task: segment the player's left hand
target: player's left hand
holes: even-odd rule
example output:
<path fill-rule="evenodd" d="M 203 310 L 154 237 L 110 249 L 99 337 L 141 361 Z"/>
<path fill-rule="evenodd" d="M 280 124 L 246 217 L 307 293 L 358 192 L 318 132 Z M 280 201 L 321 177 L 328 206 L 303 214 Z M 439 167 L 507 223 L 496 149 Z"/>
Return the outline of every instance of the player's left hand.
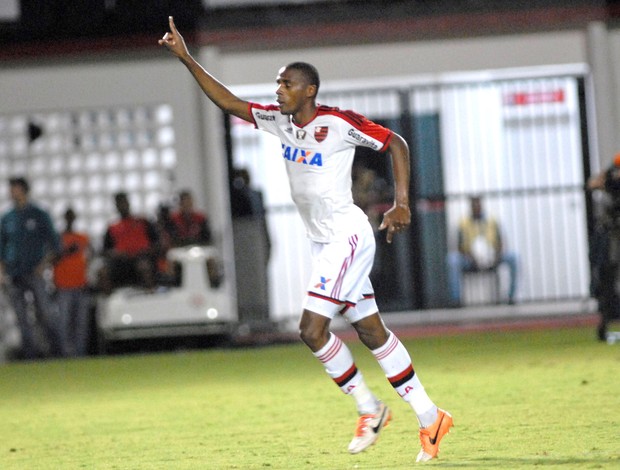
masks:
<path fill-rule="evenodd" d="M 381 225 L 379 226 L 379 230 L 387 229 L 387 233 L 386 238 L 388 243 L 392 242 L 393 235 L 406 229 L 409 225 L 411 221 L 411 214 L 409 206 L 405 204 L 394 204 L 392 208 L 385 212 L 383 218 Z"/>
<path fill-rule="evenodd" d="M 170 31 L 165 33 L 163 37 L 158 41 L 159 45 L 165 46 L 169 50 L 180 59 L 187 57 L 189 53 L 186 45 L 184 39 L 177 29 L 175 25 L 173 17 L 169 15 L 169 25 Z"/>

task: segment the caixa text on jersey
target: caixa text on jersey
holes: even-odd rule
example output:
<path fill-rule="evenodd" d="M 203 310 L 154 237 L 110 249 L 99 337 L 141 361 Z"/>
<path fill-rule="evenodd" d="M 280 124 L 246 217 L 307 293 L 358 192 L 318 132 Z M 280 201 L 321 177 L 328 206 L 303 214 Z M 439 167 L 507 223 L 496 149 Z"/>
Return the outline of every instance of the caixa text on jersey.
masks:
<path fill-rule="evenodd" d="M 318 152 L 314 152 L 307 150 L 297 148 L 282 144 L 283 153 L 283 157 L 288 160 L 293 162 L 310 165 L 317 166 L 323 166 L 322 158 L 322 154 Z"/>

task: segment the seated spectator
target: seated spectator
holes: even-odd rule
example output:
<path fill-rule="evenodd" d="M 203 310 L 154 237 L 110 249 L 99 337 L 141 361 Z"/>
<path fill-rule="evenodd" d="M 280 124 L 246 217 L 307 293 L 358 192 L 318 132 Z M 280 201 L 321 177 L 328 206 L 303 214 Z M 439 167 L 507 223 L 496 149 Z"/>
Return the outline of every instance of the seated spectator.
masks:
<path fill-rule="evenodd" d="M 210 245 L 212 242 L 212 234 L 208 218 L 203 212 L 195 210 L 193 195 L 189 190 L 184 190 L 179 193 L 179 208 L 171 216 L 172 221 L 175 229 L 175 237 L 174 246 L 203 245 Z M 212 287 L 218 287 L 221 283 L 223 279 L 222 267 L 220 261 L 214 258 L 209 258 L 207 261 L 208 274 Z"/>
<path fill-rule="evenodd" d="M 177 278 L 174 265 L 168 258 L 168 250 L 174 247 L 175 240 L 177 239 L 177 231 L 176 226 L 172 219 L 170 211 L 170 206 L 162 203 L 158 209 L 156 224 L 159 240 L 159 250 L 157 258 L 157 270 L 158 284 L 167 285 L 172 285 L 176 284 Z"/>
<path fill-rule="evenodd" d="M 463 272 L 472 272 L 497 269 L 499 265 L 504 263 L 509 267 L 510 281 L 508 292 L 508 303 L 513 305 L 516 291 L 517 258 L 514 253 L 504 251 L 500 227 L 497 221 L 491 217 L 486 217 L 482 209 L 481 197 L 475 196 L 470 199 L 471 214 L 460 221 L 458 236 L 458 252 L 450 253 L 448 259 L 448 275 L 451 305 L 456 306 L 461 305 L 461 277 Z"/>
<path fill-rule="evenodd" d="M 188 190 L 184 190 L 179 193 L 179 206 L 178 210 L 171 214 L 171 219 L 175 228 L 175 237 L 174 246 L 185 246 L 194 244 L 203 245 L 209 245 L 212 241 L 212 235 L 208 219 L 205 214 L 194 209 L 194 202 L 192 193 Z"/>
<path fill-rule="evenodd" d="M 126 193 L 121 192 L 115 195 L 115 204 L 120 216 L 120 220 L 110 225 L 105 233 L 103 246 L 105 263 L 100 275 L 100 289 L 105 293 L 109 293 L 115 288 L 130 285 L 135 285 L 150 289 L 155 287 L 156 271 L 156 264 L 158 253 L 159 239 L 155 226 L 145 218 L 132 215 L 130 209 L 130 204 Z"/>

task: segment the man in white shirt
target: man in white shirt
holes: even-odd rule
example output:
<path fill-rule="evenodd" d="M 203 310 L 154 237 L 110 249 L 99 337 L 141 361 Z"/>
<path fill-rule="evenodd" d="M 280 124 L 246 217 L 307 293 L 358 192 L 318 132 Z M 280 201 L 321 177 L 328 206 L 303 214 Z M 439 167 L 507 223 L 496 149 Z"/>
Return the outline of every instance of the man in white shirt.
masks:
<path fill-rule="evenodd" d="M 436 407 L 426 393 L 415 372 L 408 352 L 396 336 L 386 328 L 379 314 L 369 276 L 374 257 L 375 243 L 373 232 L 365 214 L 353 203 L 351 173 L 355 147 L 360 145 L 391 153 L 395 184 L 395 204 L 384 215 L 380 230 L 387 230 L 387 241 L 391 242 L 394 234 L 407 229 L 411 217 L 409 205 L 409 149 L 402 137 L 356 113 L 318 105 L 316 99 L 320 83 L 318 72 L 311 64 L 296 62 L 281 68 L 276 79 L 276 105 L 262 105 L 245 101 L 236 96 L 194 60 L 170 17 L 170 29 L 159 42 L 170 50 L 186 66 L 209 99 L 225 112 L 254 124 L 257 128 L 278 136 L 282 143 L 282 155 L 287 171 L 293 199 L 303 220 L 312 246 L 313 269 L 300 323 L 300 337 L 322 363 L 326 371 L 344 393 L 354 398 L 359 414 L 355 435 L 348 448 L 351 453 L 360 453 L 375 442 L 381 430 L 391 419 L 391 411 L 370 391 L 355 363 L 348 347 L 329 330 L 331 319 L 338 314 L 344 316 L 356 330 L 361 341 L 371 350 L 397 393 L 411 405 L 418 419 L 422 446 L 416 461 L 427 461 L 437 456 L 441 439 L 453 425 L 450 413 Z"/>

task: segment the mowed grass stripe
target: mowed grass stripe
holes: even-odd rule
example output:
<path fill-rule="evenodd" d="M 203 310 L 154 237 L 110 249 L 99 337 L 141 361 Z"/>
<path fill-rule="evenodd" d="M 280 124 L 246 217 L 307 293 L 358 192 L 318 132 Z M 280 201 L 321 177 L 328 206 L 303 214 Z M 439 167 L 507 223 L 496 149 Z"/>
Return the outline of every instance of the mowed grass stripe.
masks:
<path fill-rule="evenodd" d="M 388 384 L 373 356 L 360 343 L 350 342 L 351 348 L 370 386 L 394 410 L 394 420 L 371 449 L 353 457 L 345 451 L 356 422 L 353 400 L 341 394 L 302 343 L 253 349 L 217 350 L 107 357 L 77 360 L 6 364 L 0 367 L 0 469 L 393 469 L 412 468 L 419 447 L 414 414 Z M 440 458 L 426 466 L 472 468 L 620 468 L 620 347 L 595 342 L 592 328 L 569 328 L 552 330 L 481 333 L 405 340 L 416 368 L 432 399 L 453 413 L 456 427 L 442 442 Z"/>

